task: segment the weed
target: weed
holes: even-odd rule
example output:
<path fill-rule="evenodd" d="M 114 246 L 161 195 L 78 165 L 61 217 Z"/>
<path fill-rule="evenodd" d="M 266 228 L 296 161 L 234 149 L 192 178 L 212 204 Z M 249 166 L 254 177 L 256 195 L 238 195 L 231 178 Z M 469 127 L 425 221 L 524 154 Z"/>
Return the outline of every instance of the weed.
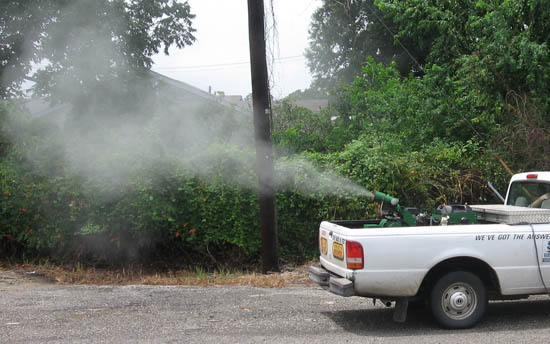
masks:
<path fill-rule="evenodd" d="M 244 285 L 269 288 L 277 288 L 294 285 L 305 285 L 310 284 L 307 273 L 307 265 L 295 267 L 287 267 L 283 272 L 264 275 L 256 272 L 235 270 L 224 268 L 210 272 L 201 267 L 186 269 L 160 271 L 140 266 L 112 267 L 101 269 L 94 267 L 87 267 L 79 263 L 71 266 L 61 265 L 55 265 L 48 261 L 41 261 L 37 263 L 27 263 L 14 265 L 8 262 L 0 262 L 0 270 L 8 270 L 19 272 L 21 276 L 25 276 L 25 272 L 35 271 L 37 276 L 43 276 L 46 280 L 65 285 L 75 284 L 94 285 L 131 285 L 135 284 L 156 285 L 185 285 L 202 286 L 225 285 Z"/>

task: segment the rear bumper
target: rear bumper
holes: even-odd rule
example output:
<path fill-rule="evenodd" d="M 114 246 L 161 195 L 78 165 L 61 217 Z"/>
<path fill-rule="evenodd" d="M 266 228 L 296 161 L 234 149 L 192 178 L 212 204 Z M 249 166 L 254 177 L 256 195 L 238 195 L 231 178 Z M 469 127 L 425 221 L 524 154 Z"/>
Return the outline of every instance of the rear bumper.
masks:
<path fill-rule="evenodd" d="M 347 297 L 355 295 L 354 284 L 351 280 L 332 274 L 324 268 L 316 266 L 310 266 L 308 270 L 309 272 L 309 278 L 314 282 L 333 293 L 345 297 Z"/>

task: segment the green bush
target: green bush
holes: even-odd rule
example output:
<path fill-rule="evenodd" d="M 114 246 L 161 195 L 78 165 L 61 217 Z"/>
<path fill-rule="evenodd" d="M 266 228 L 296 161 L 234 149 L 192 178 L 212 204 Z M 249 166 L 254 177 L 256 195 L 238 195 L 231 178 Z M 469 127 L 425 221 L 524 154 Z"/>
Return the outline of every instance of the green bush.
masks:
<path fill-rule="evenodd" d="M 440 204 L 476 204 L 490 202 L 499 202 L 487 187 L 487 182 L 491 181 L 504 191 L 507 181 L 507 176 L 490 151 L 471 141 L 464 143 L 459 142 L 447 143 L 438 139 L 418 150 L 413 150 L 398 136 L 389 134 L 381 135 L 372 134 L 363 136 L 350 144 L 342 152 L 331 154 L 331 163 L 338 172 L 371 190 L 385 192 L 401 199 L 401 204 L 420 208 L 424 210 L 431 210 Z"/>
<path fill-rule="evenodd" d="M 27 118 L 13 109 L 1 107 L 1 138 L 0 183 L 2 190 L 0 197 L 0 240 L 3 255 L 32 255 L 92 264 L 167 261 L 189 265 L 256 264 L 260 258 L 261 241 L 254 150 L 215 142 L 205 147 L 200 159 L 185 160 L 166 154 L 143 156 L 136 160 L 123 160 L 127 165 L 123 174 L 112 172 L 116 179 L 100 173 L 114 166 L 120 157 L 118 153 L 106 151 L 101 162 L 87 175 L 85 168 L 71 164 L 57 128 Z M 349 143 L 340 152 L 295 154 L 276 159 L 276 172 L 278 176 L 277 213 L 279 244 L 282 260 L 297 262 L 317 256 L 318 227 L 321 220 L 365 218 L 372 208 L 365 197 L 365 189 L 382 191 L 400 198 L 402 204 L 430 210 L 440 203 L 479 203 L 491 198 L 484 186 L 489 179 L 502 188 L 506 176 L 492 172 L 500 169 L 482 146 L 474 142 L 446 142 L 438 139 L 413 151 L 401 135 L 366 130 L 360 138 Z"/>
<path fill-rule="evenodd" d="M 322 152 L 327 150 L 327 142 L 328 136 L 333 129 L 333 125 L 330 114 L 331 109 L 325 109 L 320 113 L 314 113 L 309 109 L 295 105 L 287 98 L 273 108 L 273 142 L 281 154 L 286 155 L 308 151 L 311 152 Z"/>
<path fill-rule="evenodd" d="M 107 169 L 119 158 L 115 153 L 105 152 L 104 160 L 89 174 L 85 174 L 85 169 L 67 162 L 65 149 L 55 128 L 36 120 L 31 120 L 15 110 L 2 108 L 2 122 L 3 154 L 0 167 L 0 183 L 2 190 L 0 201 L 3 254 L 26 254 L 46 256 L 60 260 L 76 260 L 88 263 L 120 263 L 133 261 L 150 262 L 158 260 L 168 260 L 184 264 L 244 264 L 257 262 L 260 257 L 261 238 L 259 228 L 259 212 L 254 154 L 253 150 L 212 143 L 200 160 L 186 161 L 164 155 L 144 157 L 127 168 L 123 178 L 107 179 L 108 174 L 97 173 Z M 300 261 L 315 256 L 317 248 L 317 229 L 320 220 L 358 215 L 353 200 L 329 196 L 321 189 L 308 190 L 301 187 L 305 180 L 312 179 L 315 167 L 303 167 L 292 171 L 292 180 L 285 180 L 277 196 L 277 207 L 281 256 L 284 261 Z M 288 163 L 277 167 L 279 174 L 288 173 Z"/>

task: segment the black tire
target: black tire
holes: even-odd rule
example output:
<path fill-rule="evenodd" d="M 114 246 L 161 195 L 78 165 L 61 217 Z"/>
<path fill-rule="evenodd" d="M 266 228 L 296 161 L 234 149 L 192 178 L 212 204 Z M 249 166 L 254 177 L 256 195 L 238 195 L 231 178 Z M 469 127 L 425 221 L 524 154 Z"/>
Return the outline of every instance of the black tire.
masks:
<path fill-rule="evenodd" d="M 415 300 L 413 301 L 409 300 L 408 305 L 408 309 L 411 310 L 415 311 L 418 310 L 426 310 L 427 306 L 427 303 L 425 299 L 418 299 L 420 300 Z"/>
<path fill-rule="evenodd" d="M 453 329 L 460 329 L 472 327 L 480 321 L 486 313 L 488 301 L 486 289 L 479 277 L 472 273 L 464 271 L 455 271 L 442 276 L 435 284 L 430 293 L 430 308 L 434 317 L 439 324 L 446 328 Z"/>

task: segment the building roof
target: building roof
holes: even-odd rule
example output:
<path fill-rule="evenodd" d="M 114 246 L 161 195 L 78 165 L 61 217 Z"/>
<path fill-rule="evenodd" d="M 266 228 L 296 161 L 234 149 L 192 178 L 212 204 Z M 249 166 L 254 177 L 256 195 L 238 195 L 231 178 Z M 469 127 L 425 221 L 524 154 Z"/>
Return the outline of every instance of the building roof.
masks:
<path fill-rule="evenodd" d="M 182 90 L 183 91 L 194 95 L 205 100 L 219 103 L 228 107 L 233 108 L 239 112 L 250 114 L 250 111 L 245 102 L 238 102 L 236 97 L 238 97 L 242 100 L 242 96 L 232 96 L 215 95 L 204 91 L 184 82 L 170 78 L 166 76 L 150 70 L 150 77 L 178 90 Z"/>
<path fill-rule="evenodd" d="M 234 96 L 228 99 L 227 97 L 210 94 L 182 81 L 176 80 L 153 71 L 149 71 L 149 76 L 156 81 L 159 88 L 159 93 L 168 92 L 171 100 L 176 102 L 178 101 L 185 102 L 189 95 L 208 102 L 215 102 L 235 110 L 244 114 L 250 114 L 250 109 L 247 107 L 245 102 L 240 103 L 235 101 Z M 64 118 L 72 109 L 72 105 L 67 103 L 53 104 L 48 100 L 41 98 L 31 98 L 24 102 L 24 107 L 33 118 L 48 116 L 55 116 L 57 121 L 63 122 Z"/>
<path fill-rule="evenodd" d="M 291 100 L 292 103 L 298 106 L 304 107 L 309 109 L 310 110 L 315 113 L 319 113 L 324 108 L 328 107 L 329 103 L 328 99 L 304 99 L 302 100 Z"/>

